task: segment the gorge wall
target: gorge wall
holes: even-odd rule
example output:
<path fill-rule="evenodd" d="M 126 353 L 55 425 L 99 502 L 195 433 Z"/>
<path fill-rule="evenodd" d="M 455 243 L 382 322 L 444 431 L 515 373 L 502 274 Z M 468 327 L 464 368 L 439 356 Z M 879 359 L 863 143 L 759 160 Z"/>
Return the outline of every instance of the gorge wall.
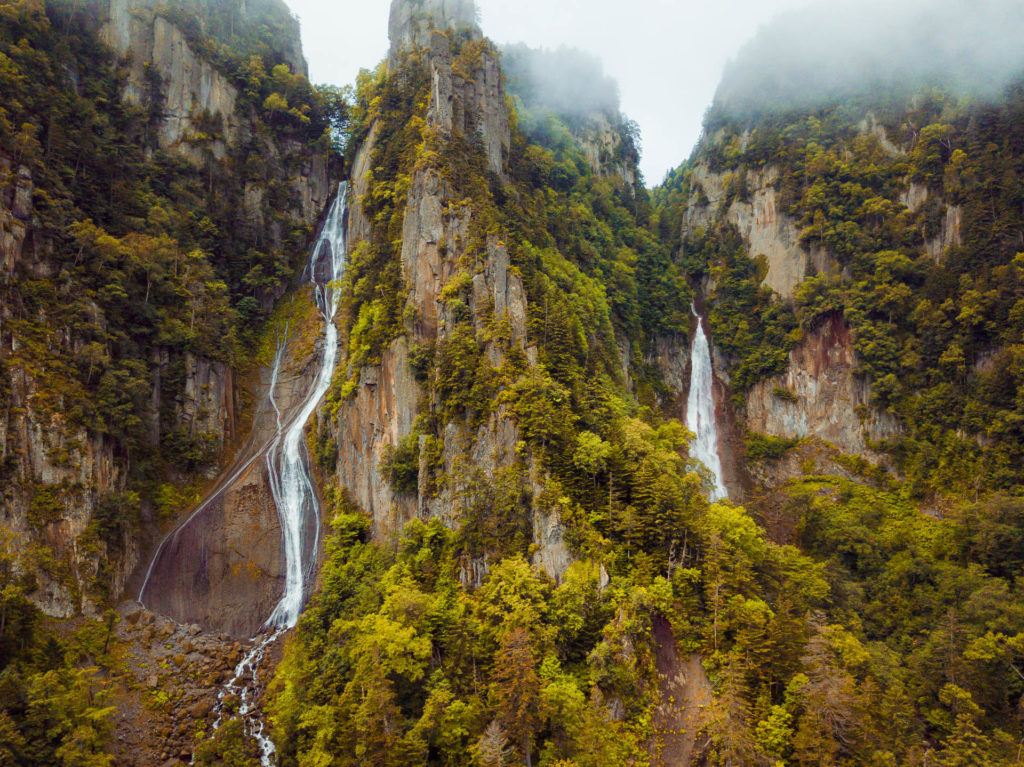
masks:
<path fill-rule="evenodd" d="M 746 256 L 757 264 L 758 284 L 784 306 L 795 302 L 799 288 L 810 278 L 835 282 L 849 281 L 852 275 L 822 242 L 814 240 L 791 213 L 791 192 L 782 189 L 786 169 L 772 163 L 731 165 L 721 159 L 723 150 L 743 152 L 752 141 L 749 131 L 738 136 L 724 133 L 704 138 L 687 172 L 689 200 L 683 206 L 683 239 L 724 230 L 737 234 Z M 874 402 L 871 383 L 860 368 L 852 329 L 840 312 L 826 315 L 800 335 L 789 354 L 782 373 L 759 380 L 743 395 L 738 414 L 740 430 L 789 439 L 815 438 L 851 454 L 878 460 L 882 457 L 869 445 L 899 436 L 903 431 L 897 419 Z M 957 242 L 956 206 L 948 206 L 942 231 L 933 236 L 921 233 L 918 245 L 937 259 Z M 858 128 L 892 157 L 906 155 L 870 117 Z M 927 199 L 927 191 L 907 180 L 899 198 L 911 213 L 919 211 Z M 729 373 L 738 361 L 720 352 L 716 355 L 717 373 L 728 388 Z M 705 300 L 713 307 L 720 291 L 712 271 L 701 285 Z"/>
<path fill-rule="evenodd" d="M 56 27 L 75 30 L 88 44 L 64 55 L 54 83 L 35 86 L 40 100 L 62 91 L 77 105 L 86 103 L 85 90 L 110 89 L 106 119 L 134 143 L 133 167 L 113 165 L 105 172 L 128 197 L 109 213 L 84 193 L 90 172 L 62 178 L 63 146 L 49 126 L 51 150 L 0 157 L 0 265 L 4 295 L 0 318 L 0 455 L 3 459 L 3 523 L 18 540 L 31 542 L 17 553 L 22 568 L 37 584 L 32 597 L 46 613 L 67 618 L 122 593 L 159 523 L 185 509 L 189 495 L 173 488 L 207 481 L 239 437 L 248 395 L 237 371 L 249 365 L 231 347 L 235 333 L 209 319 L 198 335 L 188 326 L 206 311 L 233 319 L 242 275 L 233 273 L 245 262 L 232 255 L 241 247 L 287 259 L 296 257 L 332 192 L 328 177 L 328 151 L 291 128 L 272 126 L 209 43 L 243 46 L 253 25 L 281 23 L 273 48 L 263 48 L 268 67 L 280 61 L 296 73 L 287 86 L 299 92 L 305 73 L 297 22 L 280 3 L 167 6 L 145 0 L 103 0 L 74 8 L 57 3 L 35 12 L 33 33 L 44 39 Z M 140 343 L 117 328 L 124 314 L 88 282 L 102 277 L 101 259 L 113 279 L 134 280 L 133 267 L 121 263 L 133 251 L 141 259 L 182 258 L 191 247 L 187 270 L 149 271 L 137 306 L 164 301 L 160 280 L 193 280 L 184 325 L 169 325 Z M 60 279 L 82 307 L 81 319 L 68 317 L 69 306 L 42 306 L 29 296 L 33 285 Z M 267 311 L 282 289 L 254 284 L 249 312 Z M 143 189 L 138 167 L 178 187 L 171 199 Z M 127 391 L 121 429 L 106 404 Z M 245 167 L 241 149 L 257 146 L 265 164 Z M 54 198 L 67 200 L 64 214 L 51 206 Z"/>
<path fill-rule="evenodd" d="M 482 337 L 498 322 L 507 325 L 506 336 L 485 343 L 484 357 L 493 368 L 501 368 L 509 351 L 536 360 L 536 349 L 527 349 L 527 298 L 522 278 L 511 265 L 507 247 L 493 234 L 480 239 L 479 210 L 461 201 L 456 187 L 436 168 L 415 169 L 402 203 L 400 267 L 407 290 L 401 336 L 387 345 L 378 364 L 348 371 L 357 385 L 339 410 L 334 423 L 338 452 L 337 480 L 359 506 L 372 515 L 377 536 L 394 537 L 412 517 L 438 518 L 455 527 L 459 522 L 462 508 L 504 472 L 514 472 L 517 492 L 532 511 L 537 547 L 535 562 L 557 580 L 570 560 L 558 522 L 536 507 L 542 473 L 530 458 L 517 452 L 522 435 L 507 409 L 500 407 L 479 425 L 469 426 L 461 419 L 437 423 L 437 434 L 426 433 L 417 425 L 442 413 L 442 404 L 414 374 L 411 356 L 414 350 L 445 348 L 462 318 L 455 315 L 452 297 L 464 298 L 474 333 Z M 480 141 L 487 171 L 498 179 L 507 179 L 511 140 L 510 119 L 497 54 L 485 42 L 475 22 L 474 3 L 438 3 L 422 10 L 413 2 L 392 4 L 390 66 L 409 66 L 402 57 L 418 51 L 424 55 L 431 88 L 426 123 L 439 142 Z M 367 198 L 369 177 L 378 150 L 379 126 L 374 124 L 354 157 L 352 182 L 354 201 Z M 403 443 L 418 456 L 417 485 L 398 492 L 385 474 L 385 463 Z M 375 236 L 367 216 L 357 202 L 350 216 L 349 243 L 353 251 Z M 466 561 L 463 577 L 477 584 L 486 572 L 485 561 Z M 469 56 L 459 53 L 450 35 L 463 34 L 475 48 Z M 440 488 L 432 478 L 438 475 L 448 479 Z"/>

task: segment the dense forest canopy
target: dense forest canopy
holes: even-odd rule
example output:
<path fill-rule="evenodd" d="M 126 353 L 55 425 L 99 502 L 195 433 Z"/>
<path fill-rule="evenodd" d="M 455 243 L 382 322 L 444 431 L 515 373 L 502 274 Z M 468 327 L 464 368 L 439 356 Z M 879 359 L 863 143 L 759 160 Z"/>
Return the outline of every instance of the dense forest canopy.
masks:
<path fill-rule="evenodd" d="M 283 3 L 186 2 L 159 7 L 235 87 L 250 127 L 218 156 L 213 132 L 192 137 L 200 163 L 160 148 L 152 136 L 160 115 L 124 100 L 125 68 L 99 40 L 87 7 L 22 0 L 0 5 L 0 157 L 32 174 L 35 218 L 28 257 L 1 285 L 0 412 L 11 402 L 8 370 L 25 370 L 41 384 L 33 407 L 111 441 L 130 467 L 124 491 L 100 499 L 88 540 L 122 547 L 150 506 L 173 517 L 180 480 L 218 459 L 209 439 L 175 429 L 174 412 L 151 413 L 156 353 L 174 361 L 161 383 L 174 403 L 186 354 L 238 367 L 266 356 L 265 319 L 294 309 L 287 299 L 312 228 L 287 213 L 303 158 L 276 146 L 354 153 L 369 146 L 362 208 L 368 232 L 349 254 L 339 314 L 344 356 L 309 441 L 329 528 L 318 586 L 261 700 L 282 767 L 650 766 L 678 733 L 683 701 L 669 700 L 662 675 L 667 654 L 689 660 L 705 703 L 693 732 L 694 765 L 1007 767 L 1019 763 L 1024 713 L 1024 87 L 1004 74 L 1020 52 L 1007 43 L 1022 23 L 999 2 L 978 3 L 956 37 L 946 23 L 958 4 L 942 1 L 924 26 L 916 4 L 898 13 L 914 32 L 876 37 L 861 14 L 793 15 L 764 31 L 728 72 L 695 156 L 651 194 L 636 180 L 636 136 L 598 62 L 575 52 L 507 48 L 502 57 L 512 128 L 507 167 L 490 168 L 480 132 L 442 134 L 430 116 L 438 78 L 425 51 L 409 50 L 361 76 L 354 92 L 311 87 L 282 33 L 295 23 Z M 707 501 L 708 471 L 694 462 L 665 369 L 687 359 L 694 301 L 704 310 L 736 414 L 753 386 L 787 369 L 791 352 L 827 320 L 848 324 L 870 406 L 900 422 L 899 434 L 860 457 L 812 441 L 743 433 L 750 471 L 775 483 L 743 504 Z M 130 687 L 103 570 L 96 574 L 98 617 L 51 622 L 29 600 L 36 584 L 0 537 L 0 765 L 110 766 L 115 711 Z M 405 337 L 419 415 L 377 468 L 397 498 L 451 496 L 451 517 L 414 516 L 386 537 L 336 478 L 342 439 L 328 428 L 367 386 L 365 373 Z M 721 211 L 753 197 L 752 182 L 772 166 L 778 213 L 795 223 L 801 248 L 822 250 L 836 268 L 810 272 L 789 299 L 764 286 L 766 263 L 724 216 L 695 227 L 690 208 L 704 201 L 694 169 L 722 178 Z M 433 243 L 453 263 L 439 296 L 445 332 L 430 343 L 412 339 L 423 308 L 410 305 L 403 246 L 410 200 L 424 176 L 445 190 L 444 218 L 466 222 L 458 242 Z M 204 717 L 182 721 L 199 766 L 255 767 L 260 759 L 239 718 L 213 731 Z M 478 284 L 500 250 L 526 295 L 523 339 L 492 305 L 481 318 Z M 511 460 L 492 471 L 445 457 L 501 417 L 515 423 Z M 438 39 L 459 79 L 500 57 L 491 43 L 465 31 Z M 555 519 L 571 560 L 557 579 L 536 565 L 542 519 Z M 64 487 L 32 486 L 31 516 L 41 531 L 62 517 Z M 604 118 L 617 166 L 590 150 L 596 114 Z M 244 216 L 248 184 L 264 187 L 262 228 Z M 953 207 L 960 217 L 959 238 L 932 252 Z M 880 70 L 879 47 L 902 51 L 903 63 Z M 167 691 L 146 691 L 151 713 L 169 709 Z M 962 80 L 930 87 L 963 57 Z M 964 99 L 977 76 L 996 87 Z M 15 462 L 3 462 L 0 480 L 14 482 Z"/>

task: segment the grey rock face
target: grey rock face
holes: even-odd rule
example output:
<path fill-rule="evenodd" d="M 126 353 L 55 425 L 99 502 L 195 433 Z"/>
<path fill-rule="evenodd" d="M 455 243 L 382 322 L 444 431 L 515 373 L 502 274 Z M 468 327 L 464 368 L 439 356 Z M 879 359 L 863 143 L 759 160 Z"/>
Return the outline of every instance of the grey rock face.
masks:
<path fill-rule="evenodd" d="M 776 186 L 779 176 L 779 169 L 770 165 L 764 171 L 747 173 L 747 183 L 750 193 L 747 199 L 729 199 L 726 175 L 712 172 L 706 164 L 699 164 L 694 168 L 693 179 L 699 194 L 695 196 L 687 210 L 684 225 L 688 228 L 707 226 L 722 217 L 737 228 L 747 244 L 751 258 L 765 256 L 769 268 L 763 283 L 784 298 L 792 298 L 797 287 L 813 268 L 819 274 L 837 274 L 840 268 L 822 248 L 805 249 L 800 243 L 800 233 L 795 222 L 780 207 Z"/>
<path fill-rule="evenodd" d="M 7 158 L 0 156 L 0 276 L 10 275 L 21 257 L 32 213 L 32 195 L 34 187 L 30 170 L 24 166 L 15 167 Z"/>
<path fill-rule="evenodd" d="M 598 113 L 591 116 L 582 128 L 575 131 L 575 135 L 590 166 L 596 174 L 617 178 L 628 188 L 633 189 L 638 181 L 635 161 L 623 157 L 623 142 L 621 134 L 613 125 L 607 114 Z"/>
<path fill-rule="evenodd" d="M 450 41 L 446 35 L 436 30 L 431 33 L 429 53 L 429 64 L 431 71 L 432 91 L 428 122 L 445 136 L 459 135 L 470 136 L 475 132 L 482 141 L 488 161 L 488 170 L 505 179 L 511 144 L 511 129 L 498 60 L 486 49 L 481 52 L 469 79 L 453 71 L 453 59 Z"/>
<path fill-rule="evenodd" d="M 498 60 L 488 49 L 484 49 L 469 76 L 453 72 L 452 35 L 458 33 L 475 40 L 482 39 L 482 34 L 477 22 L 477 10 L 474 0 L 394 0 L 391 7 L 389 30 L 391 45 L 389 60 L 392 66 L 398 66 L 403 54 L 416 49 L 424 50 L 428 55 L 432 86 L 429 122 L 445 136 L 478 134 L 483 141 L 490 170 L 504 179 L 511 143 L 510 125 Z"/>
<path fill-rule="evenodd" d="M 838 447 L 846 453 L 874 456 L 867 443 L 896 436 L 902 430 L 894 417 L 871 406 L 871 387 L 856 375 L 856 359 L 849 326 L 837 315 L 830 318 L 791 353 L 789 369 L 781 376 L 757 384 L 747 397 L 747 424 L 753 431 L 788 438 L 815 437 Z"/>
<path fill-rule="evenodd" d="M 154 14 L 152 4 L 146 0 L 111 0 L 108 19 L 101 29 L 101 37 L 119 56 L 129 61 L 129 75 L 124 97 L 128 102 L 144 104 L 151 98 L 149 77 L 155 75 L 161 87 L 163 117 L 157 137 L 161 148 L 175 150 L 196 161 L 202 160 L 199 150 L 187 141 L 198 130 L 193 121 L 195 115 L 208 114 L 221 123 L 221 137 L 213 143 L 212 151 L 219 160 L 225 156 L 228 143 L 235 138 L 240 124 L 235 110 L 239 93 L 218 70 L 194 53 L 182 31 L 162 17 Z"/>
<path fill-rule="evenodd" d="M 389 26 L 389 38 L 391 42 L 391 62 L 396 61 L 396 57 L 402 50 L 410 48 L 424 48 L 430 46 L 432 30 L 446 30 L 467 31 L 477 36 L 481 35 L 477 20 L 477 8 L 474 0 L 393 0 L 390 11 Z"/>

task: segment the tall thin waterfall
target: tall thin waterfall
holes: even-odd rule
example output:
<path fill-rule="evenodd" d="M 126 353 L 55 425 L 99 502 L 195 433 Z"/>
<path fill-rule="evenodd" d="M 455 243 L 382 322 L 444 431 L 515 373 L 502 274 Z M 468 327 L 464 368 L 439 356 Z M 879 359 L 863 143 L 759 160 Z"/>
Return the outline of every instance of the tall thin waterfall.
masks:
<path fill-rule="evenodd" d="M 346 264 L 345 219 L 347 186 L 342 184 L 317 241 L 313 246 L 307 268 L 317 307 L 324 321 L 325 335 L 320 368 L 313 385 L 293 418 L 285 420 L 275 397 L 285 356 L 286 333 L 279 340 L 271 376 L 270 403 L 276 416 L 277 432 L 265 452 L 270 486 L 281 524 L 285 559 L 285 592 L 264 626 L 269 632 L 260 638 L 236 666 L 234 675 L 219 694 L 213 728 L 218 730 L 225 714 L 224 701 L 229 694 L 237 698 L 237 715 L 243 719 L 246 733 L 259 745 L 261 767 L 273 767 L 276 763 L 276 748 L 255 705 L 260 684 L 259 675 L 261 665 L 268 648 L 297 623 L 311 582 L 319 543 L 320 506 L 310 473 L 304 440 L 305 427 L 329 388 L 337 362 L 338 332 L 334 322 L 340 296 L 336 283 L 342 276 Z"/>
<path fill-rule="evenodd" d="M 711 473 L 713 480 L 710 497 L 713 502 L 726 498 L 728 494 L 724 484 L 713 392 L 713 370 L 709 343 L 704 330 L 702 318 L 693 310 L 698 322 L 691 353 L 691 378 L 687 409 L 687 427 L 696 436 L 690 450 L 692 458 L 700 461 Z"/>
<path fill-rule="evenodd" d="M 343 183 L 328 215 L 319 238 L 312 250 L 308 268 L 317 306 L 324 320 L 325 336 L 319 373 L 300 410 L 290 422 L 282 424 L 279 416 L 277 434 L 265 455 L 272 492 L 281 522 L 286 568 L 284 594 L 267 622 L 269 628 L 286 629 L 295 627 L 302 608 L 314 567 L 319 540 L 320 514 L 319 502 L 310 474 L 304 439 L 306 425 L 329 388 L 337 362 L 338 334 L 334 321 L 340 298 L 336 283 L 341 278 L 346 264 L 345 211 L 347 188 Z M 277 354 L 272 381 L 276 383 L 283 354 Z M 272 390 L 271 398 L 276 412 L 278 408 Z"/>

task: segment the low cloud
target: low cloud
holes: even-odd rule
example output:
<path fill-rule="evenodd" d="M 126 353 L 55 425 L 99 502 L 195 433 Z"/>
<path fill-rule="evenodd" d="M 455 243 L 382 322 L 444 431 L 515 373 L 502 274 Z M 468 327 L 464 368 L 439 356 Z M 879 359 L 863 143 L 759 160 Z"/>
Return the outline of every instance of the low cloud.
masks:
<path fill-rule="evenodd" d="M 844 0 L 781 15 L 763 28 L 728 67 L 715 99 L 715 110 L 740 115 L 808 107 L 849 98 L 861 94 L 890 93 L 933 85 L 958 95 L 985 98 L 997 96 L 1010 82 L 1024 74 L 1024 8 L 1019 0 L 919 0 L 851 2 Z"/>

